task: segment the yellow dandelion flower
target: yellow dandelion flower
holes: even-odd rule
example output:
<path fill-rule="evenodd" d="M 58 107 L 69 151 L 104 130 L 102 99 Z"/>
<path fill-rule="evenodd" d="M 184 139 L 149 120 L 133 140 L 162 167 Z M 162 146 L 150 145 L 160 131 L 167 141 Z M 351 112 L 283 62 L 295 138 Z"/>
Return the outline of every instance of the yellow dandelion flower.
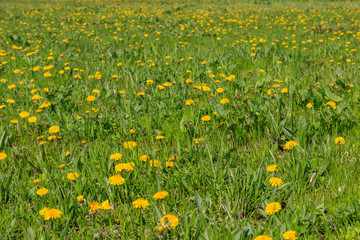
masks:
<path fill-rule="evenodd" d="M 89 102 L 97 100 L 96 99 L 96 97 L 92 95 L 89 95 L 86 100 Z"/>
<path fill-rule="evenodd" d="M 120 172 L 124 170 L 127 171 L 133 171 L 134 169 L 135 164 L 132 162 L 130 163 L 121 163 L 115 166 L 115 170 L 116 172 Z"/>
<path fill-rule="evenodd" d="M 340 145 L 344 145 L 345 143 L 345 139 L 342 137 L 337 137 L 335 140 L 335 144 Z"/>
<path fill-rule="evenodd" d="M 3 151 L 4 152 L 0 152 L 0 160 L 4 160 L 7 156 L 7 154 Z"/>
<path fill-rule="evenodd" d="M 287 231 L 282 235 L 285 240 L 293 240 L 297 239 L 296 235 L 296 231 Z"/>
<path fill-rule="evenodd" d="M 299 145 L 298 144 L 296 141 L 292 140 L 289 140 L 291 141 L 286 142 L 284 146 L 285 151 L 286 150 L 290 150 Z"/>
<path fill-rule="evenodd" d="M 48 193 L 48 189 L 44 188 L 40 188 L 36 193 L 40 196 L 46 195 Z"/>
<path fill-rule="evenodd" d="M 325 104 L 331 106 L 335 111 L 336 108 L 336 103 L 332 101 L 329 101 Z"/>
<path fill-rule="evenodd" d="M 160 221 L 161 221 L 161 226 L 165 228 L 167 227 L 174 228 L 177 226 L 178 226 L 179 222 L 178 218 L 173 214 L 167 214 L 163 216 Z"/>
<path fill-rule="evenodd" d="M 152 197 L 156 200 L 160 200 L 165 199 L 168 195 L 169 197 L 169 193 L 166 191 L 160 191 L 158 192 Z"/>
<path fill-rule="evenodd" d="M 147 155 L 141 155 L 139 159 L 142 161 L 146 161 L 151 158 Z"/>
<path fill-rule="evenodd" d="M 115 186 L 124 184 L 125 183 L 125 179 L 120 175 L 115 175 L 111 176 L 108 180 L 108 181 L 110 184 Z"/>
<path fill-rule="evenodd" d="M 311 103 L 309 103 L 305 106 L 310 109 L 311 108 L 313 107 L 313 103 L 309 102 Z"/>
<path fill-rule="evenodd" d="M 123 144 L 123 145 L 125 149 L 132 149 L 136 147 L 137 145 L 138 144 L 134 141 L 128 141 Z"/>
<path fill-rule="evenodd" d="M 112 160 L 116 161 L 121 159 L 122 158 L 122 154 L 118 153 L 115 153 L 111 155 L 110 158 Z"/>
<path fill-rule="evenodd" d="M 132 204 L 134 208 L 138 208 L 143 209 L 147 208 L 150 204 L 149 203 L 146 199 L 142 198 L 138 198 L 140 199 L 135 200 Z"/>
<path fill-rule="evenodd" d="M 89 203 L 90 212 L 95 212 L 100 209 L 101 209 L 101 205 L 97 202 L 95 201 L 91 201 L 93 202 Z"/>
<path fill-rule="evenodd" d="M 109 203 L 109 200 L 107 200 L 101 203 L 101 209 L 105 210 L 109 210 L 113 208 Z"/>
<path fill-rule="evenodd" d="M 49 129 L 49 133 L 52 134 L 58 133 L 60 130 L 61 129 L 57 126 L 51 126 Z"/>
<path fill-rule="evenodd" d="M 52 208 L 47 210 L 46 210 L 43 215 L 45 220 L 53 220 L 61 217 L 63 213 L 61 213 L 63 212 L 57 209 Z"/>
<path fill-rule="evenodd" d="M 274 240 L 272 238 L 266 235 L 260 235 L 254 238 L 256 239 L 253 240 Z"/>
<path fill-rule="evenodd" d="M 211 117 L 207 115 L 205 117 L 204 115 L 201 119 L 202 121 L 207 122 L 211 120 Z"/>
<path fill-rule="evenodd" d="M 277 171 L 277 165 L 271 165 L 269 166 L 265 169 L 269 172 L 273 172 Z"/>
<path fill-rule="evenodd" d="M 275 213 L 280 211 L 281 210 L 281 206 L 280 203 L 276 202 L 271 202 L 273 203 L 270 203 L 266 206 L 265 211 L 267 215 L 270 215 L 275 214 Z"/>
<path fill-rule="evenodd" d="M 77 195 L 77 201 L 80 202 L 84 202 L 84 196 L 83 195 L 79 195 L 78 197 Z"/>
<path fill-rule="evenodd" d="M 283 183 L 281 179 L 276 177 L 271 178 L 269 179 L 269 183 L 273 186 L 278 187 L 276 186 L 281 186 Z"/>
<path fill-rule="evenodd" d="M 72 181 L 73 181 L 80 176 L 79 175 L 79 174 L 75 172 L 67 174 L 67 178 Z"/>
<path fill-rule="evenodd" d="M 23 111 L 18 115 L 22 118 L 26 118 L 30 115 L 27 111 Z"/>

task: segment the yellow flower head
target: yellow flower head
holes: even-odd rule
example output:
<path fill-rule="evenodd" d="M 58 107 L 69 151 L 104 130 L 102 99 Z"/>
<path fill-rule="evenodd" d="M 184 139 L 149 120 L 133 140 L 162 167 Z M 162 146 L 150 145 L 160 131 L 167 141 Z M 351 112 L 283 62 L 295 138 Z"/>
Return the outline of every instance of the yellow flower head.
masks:
<path fill-rule="evenodd" d="M 166 137 L 159 135 L 161 136 L 156 136 L 155 139 L 160 140 L 164 139 Z"/>
<path fill-rule="evenodd" d="M 166 191 L 162 191 L 158 192 L 152 197 L 156 200 L 160 200 L 165 199 L 168 195 L 169 197 L 169 193 Z"/>
<path fill-rule="evenodd" d="M 335 110 L 336 108 L 336 103 L 332 101 L 328 101 L 326 104 L 330 106 Z"/>
<path fill-rule="evenodd" d="M 173 214 L 168 214 L 164 215 L 161 219 L 161 226 L 164 228 L 168 227 L 172 228 L 176 228 L 174 227 L 178 226 L 179 222 L 178 218 Z"/>
<path fill-rule="evenodd" d="M 118 153 L 115 153 L 111 155 L 110 158 L 112 160 L 116 161 L 121 159 L 122 158 L 122 154 Z"/>
<path fill-rule="evenodd" d="M 43 216 L 45 220 L 53 220 L 61 217 L 63 213 L 60 210 L 51 208 L 52 209 L 47 209 L 47 210 L 43 212 Z"/>
<path fill-rule="evenodd" d="M 49 129 L 49 133 L 54 134 L 59 132 L 60 130 L 61 129 L 57 126 L 51 126 Z"/>
<path fill-rule="evenodd" d="M 280 203 L 276 202 L 271 202 L 273 203 L 270 203 L 266 206 L 265 211 L 267 215 L 270 215 L 275 214 L 275 213 L 280 211 L 281 210 L 281 206 Z"/>
<path fill-rule="evenodd" d="M 125 179 L 120 175 L 115 175 L 111 176 L 108 180 L 108 181 L 110 184 L 115 186 L 124 184 L 125 183 Z"/>
<path fill-rule="evenodd" d="M 75 172 L 67 174 L 67 178 L 72 181 L 73 181 L 80 176 L 79 175 L 79 174 Z"/>
<path fill-rule="evenodd" d="M 90 203 L 89 204 L 90 212 L 96 212 L 97 210 L 101 209 L 101 206 L 98 202 L 94 201 Z"/>
<path fill-rule="evenodd" d="M 277 187 L 282 185 L 283 183 L 281 179 L 276 177 L 272 177 L 274 178 L 270 178 L 269 183 L 273 186 Z"/>
<path fill-rule="evenodd" d="M 26 118 L 30 115 L 27 111 L 23 111 L 18 115 L 22 118 Z"/>
<path fill-rule="evenodd" d="M 345 139 L 342 137 L 337 137 L 335 140 L 335 144 L 340 145 L 344 145 L 345 143 Z"/>
<path fill-rule="evenodd" d="M 309 102 L 311 103 L 309 103 L 305 106 L 308 108 L 312 108 L 313 107 L 313 103 Z"/>
<path fill-rule="evenodd" d="M 44 188 L 40 188 L 36 193 L 40 196 L 45 195 L 48 193 L 48 189 Z"/>
<path fill-rule="evenodd" d="M 272 238 L 266 235 L 261 235 L 257 236 L 254 240 L 272 240 Z"/>
<path fill-rule="evenodd" d="M 113 208 L 109 203 L 109 200 L 107 200 L 101 203 L 101 209 L 105 210 L 109 210 Z"/>
<path fill-rule="evenodd" d="M 96 97 L 92 95 L 89 95 L 86 100 L 89 102 L 97 100 L 96 99 Z"/>
<path fill-rule="evenodd" d="M 286 142 L 284 146 L 285 151 L 286 150 L 290 150 L 299 145 L 298 144 L 296 141 L 292 140 L 289 140 L 291 141 Z"/>
<path fill-rule="evenodd" d="M 269 172 L 273 172 L 277 171 L 277 165 L 271 165 L 269 166 L 265 169 Z"/>
<path fill-rule="evenodd" d="M 4 160 L 7 156 L 7 154 L 3 151 L 4 152 L 0 152 L 0 160 Z"/>
<path fill-rule="evenodd" d="M 136 147 L 137 145 L 135 141 L 128 141 L 123 144 L 123 145 L 125 149 L 132 149 Z"/>
<path fill-rule="evenodd" d="M 115 166 L 115 170 L 116 172 L 120 172 L 124 170 L 127 171 L 133 171 L 134 169 L 135 164 L 132 162 L 130 163 L 121 163 Z"/>
<path fill-rule="evenodd" d="M 135 200 L 132 204 L 134 208 L 137 208 L 144 209 L 148 207 L 150 205 L 147 200 L 143 198 L 138 198 L 140 199 Z"/>
<path fill-rule="evenodd" d="M 283 234 L 283 238 L 286 240 L 293 240 L 297 239 L 296 235 L 296 231 L 287 231 Z"/>
<path fill-rule="evenodd" d="M 202 121 L 207 122 L 211 120 L 211 117 L 207 115 L 205 117 L 204 115 L 201 119 Z"/>
<path fill-rule="evenodd" d="M 147 155 L 141 155 L 139 159 L 142 161 L 146 161 L 151 158 Z"/>
<path fill-rule="evenodd" d="M 229 103 L 229 100 L 226 98 L 224 98 L 220 100 L 221 105 L 222 104 L 226 104 Z"/>
<path fill-rule="evenodd" d="M 77 201 L 80 202 L 84 202 L 84 196 L 83 195 L 79 195 L 78 197 L 77 195 Z"/>

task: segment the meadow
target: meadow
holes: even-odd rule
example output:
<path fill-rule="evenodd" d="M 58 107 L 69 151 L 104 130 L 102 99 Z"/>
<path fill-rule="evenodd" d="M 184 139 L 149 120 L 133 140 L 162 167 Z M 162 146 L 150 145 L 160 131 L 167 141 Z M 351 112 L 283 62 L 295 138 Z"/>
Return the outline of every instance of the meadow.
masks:
<path fill-rule="evenodd" d="M 360 239 L 359 139 L 360 98 L 359 79 L 360 2 L 334 1 L 160 1 L 0 1 L 0 235 L 2 239 L 245 239 L 253 240 L 336 239 Z"/>

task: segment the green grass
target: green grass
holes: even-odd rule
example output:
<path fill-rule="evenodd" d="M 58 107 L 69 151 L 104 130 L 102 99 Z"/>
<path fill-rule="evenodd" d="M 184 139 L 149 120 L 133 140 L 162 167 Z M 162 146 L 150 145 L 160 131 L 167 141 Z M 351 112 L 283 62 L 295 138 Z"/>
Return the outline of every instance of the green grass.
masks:
<path fill-rule="evenodd" d="M 65 3 L 37 1 L 1 1 L 0 6 L 0 80 L 0 150 L 8 156 L 0 162 L 0 214 L 0 234 L 3 239 L 154 239 L 161 237 L 165 239 L 252 239 L 263 234 L 281 240 L 284 232 L 294 230 L 299 239 L 356 239 L 360 235 L 359 136 L 359 21 L 360 5 L 356 2 L 321 1 L 315 2 L 259 1 L 255 2 L 219 1 L 145 1 L 131 2 L 69 1 Z M 125 184 L 113 187 L 109 182 L 117 163 L 135 163 L 133 171 L 117 173 L 125 177 Z M 175 214 L 179 221 L 178 227 L 159 232 L 160 220 L 167 213 Z M 45 207 L 59 209 L 63 213 L 60 218 L 46 221 L 38 212 Z M 90 213 L 89 202 L 101 202 L 109 200 L 114 209 Z M 269 217 L 264 211 L 269 202 L 280 202 L 282 209 Z M 132 203 L 139 198 L 146 198 L 150 205 L 145 209 L 135 209 Z M 161 163 L 156 168 L 138 158 L 145 154 Z M 165 200 L 157 201 L 152 196 L 162 189 L 170 194 Z M 273 188 L 268 180 L 275 176 L 281 178 L 284 184 Z M 289 151 L 284 149 L 284 143 L 295 140 L 299 145 Z M 138 146 L 127 150 L 123 144 L 134 140 Z M 115 163 L 109 156 L 120 152 L 123 158 Z M 50 134 L 48 128 L 55 125 L 60 127 L 60 133 Z M 268 173 L 266 167 L 273 164 L 278 166 L 278 172 Z M 42 197 L 35 193 L 42 187 L 50 191 Z M 80 176 L 72 182 L 66 175 L 77 172 Z M 345 138 L 345 145 L 334 144 L 337 137 Z M 18 116 L 23 110 L 31 113 L 25 119 Z M 174 167 L 165 166 L 175 154 Z M 39 109 L 43 101 L 49 101 L 51 106 Z M 37 116 L 36 123 L 28 123 L 28 117 Z M 88 95 L 96 96 L 96 101 L 87 102 Z M 77 202 L 78 195 L 83 195 L 86 202 Z M 212 118 L 208 123 L 200 119 L 207 115 Z M 329 100 L 336 104 L 336 110 L 328 105 Z M 63 138 L 48 141 L 51 135 Z M 230 101 L 225 104 L 219 103 L 224 97 Z M 155 138 L 160 135 L 165 137 L 162 141 Z M 35 94 L 43 99 L 33 100 Z M 195 101 L 188 106 L 186 100 Z M 53 76 L 44 77 L 47 71 Z M 150 78 L 154 84 L 146 84 Z M 313 108 L 305 107 L 312 102 Z M 224 93 L 216 92 L 221 87 Z M 92 93 L 97 88 L 101 93 Z"/>

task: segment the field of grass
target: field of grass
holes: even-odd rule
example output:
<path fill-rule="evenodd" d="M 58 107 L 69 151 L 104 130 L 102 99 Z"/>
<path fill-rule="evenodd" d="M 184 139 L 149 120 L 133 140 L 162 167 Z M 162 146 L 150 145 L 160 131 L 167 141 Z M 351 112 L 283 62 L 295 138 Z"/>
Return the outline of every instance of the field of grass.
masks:
<path fill-rule="evenodd" d="M 359 177 L 360 129 L 359 74 L 360 2 L 316 1 L 303 2 L 273 1 L 242 2 L 234 1 L 120 1 L 0 1 L 0 239 L 247 239 L 251 240 L 290 239 L 360 239 L 360 194 Z"/>

